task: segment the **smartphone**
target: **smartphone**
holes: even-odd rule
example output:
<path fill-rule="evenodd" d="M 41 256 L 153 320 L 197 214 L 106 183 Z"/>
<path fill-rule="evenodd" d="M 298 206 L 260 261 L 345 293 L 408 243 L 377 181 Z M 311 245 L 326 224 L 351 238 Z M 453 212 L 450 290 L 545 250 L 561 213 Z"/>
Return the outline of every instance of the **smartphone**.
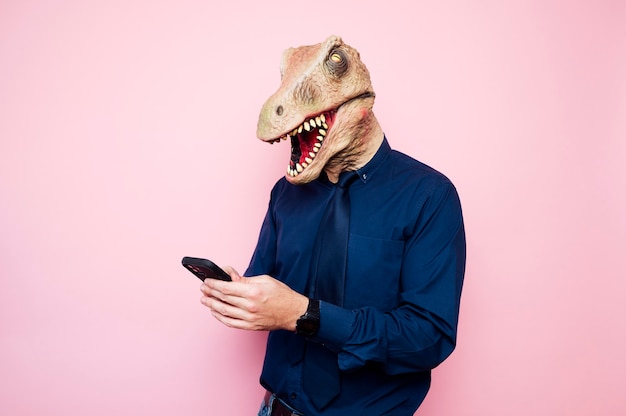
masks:
<path fill-rule="evenodd" d="M 230 281 L 232 280 L 226 272 L 209 260 L 201 258 L 189 257 L 183 257 L 182 261 L 182 265 L 201 280 L 203 281 L 207 278 L 212 278 L 226 281 Z"/>

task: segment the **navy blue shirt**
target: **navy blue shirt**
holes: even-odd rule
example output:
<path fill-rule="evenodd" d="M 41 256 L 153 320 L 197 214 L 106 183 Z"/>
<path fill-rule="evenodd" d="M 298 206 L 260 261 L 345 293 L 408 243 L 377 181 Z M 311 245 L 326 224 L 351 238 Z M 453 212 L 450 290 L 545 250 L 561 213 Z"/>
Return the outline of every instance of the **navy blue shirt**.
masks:
<path fill-rule="evenodd" d="M 360 179 L 350 186 L 351 214 L 344 306 L 339 307 L 326 302 L 321 303 L 320 330 L 310 342 L 321 343 L 336 353 L 341 375 L 341 394 L 322 412 L 325 416 L 340 415 L 412 415 L 424 399 L 430 384 L 430 370 L 442 362 L 455 348 L 459 305 L 465 267 L 465 235 L 459 198 L 453 184 L 439 172 L 391 148 L 386 139 L 367 165 L 357 171 Z M 293 289 L 304 294 L 317 230 L 334 185 L 323 177 L 305 185 L 293 185 L 282 177 L 272 189 L 268 212 L 263 223 L 257 247 L 245 276 L 268 274 L 285 283 Z M 302 389 L 302 364 L 306 339 L 289 331 L 270 331 L 260 384 L 308 416 L 321 415 Z"/>

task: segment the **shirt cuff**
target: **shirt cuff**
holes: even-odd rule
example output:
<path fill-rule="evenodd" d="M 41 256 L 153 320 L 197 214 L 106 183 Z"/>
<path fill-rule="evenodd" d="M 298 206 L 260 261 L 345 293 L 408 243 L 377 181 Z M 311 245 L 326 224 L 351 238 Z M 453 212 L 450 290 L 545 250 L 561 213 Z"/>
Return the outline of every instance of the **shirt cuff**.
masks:
<path fill-rule="evenodd" d="M 326 347 L 335 352 L 342 350 L 352 332 L 355 315 L 352 311 L 323 301 L 320 301 L 320 327 L 316 335 L 311 340 L 325 345 Z"/>

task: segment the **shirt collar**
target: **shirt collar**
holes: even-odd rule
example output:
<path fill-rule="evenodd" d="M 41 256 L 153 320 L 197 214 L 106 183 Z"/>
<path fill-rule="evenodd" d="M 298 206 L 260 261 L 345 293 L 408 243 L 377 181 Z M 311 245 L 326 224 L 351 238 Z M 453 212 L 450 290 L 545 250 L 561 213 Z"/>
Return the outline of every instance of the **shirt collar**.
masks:
<path fill-rule="evenodd" d="M 368 163 L 361 168 L 356 170 L 359 178 L 363 183 L 367 183 L 372 177 L 377 169 L 381 166 L 383 162 L 391 152 L 391 148 L 385 135 L 383 140 L 376 153 Z M 333 185 L 329 180 L 324 170 L 322 171 L 317 179 L 317 182 L 327 185 Z M 351 172 L 342 172 L 339 177 L 349 174 Z"/>
<path fill-rule="evenodd" d="M 383 141 L 372 159 L 364 166 L 356 171 L 360 178 L 362 182 L 366 183 L 370 180 L 382 163 L 391 152 L 391 148 L 385 135 Z"/>

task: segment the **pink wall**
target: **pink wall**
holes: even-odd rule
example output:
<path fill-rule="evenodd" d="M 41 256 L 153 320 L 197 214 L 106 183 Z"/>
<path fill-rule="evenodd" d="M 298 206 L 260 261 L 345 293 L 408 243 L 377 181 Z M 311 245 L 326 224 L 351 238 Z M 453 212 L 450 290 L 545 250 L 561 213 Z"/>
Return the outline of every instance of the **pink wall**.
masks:
<path fill-rule="evenodd" d="M 235 414 L 255 414 L 262 392 L 257 383 L 265 335 L 228 330 L 216 323 L 199 302 L 198 282 L 178 264 L 183 255 L 206 256 L 244 271 L 253 248 L 272 184 L 285 170 L 289 146 L 266 146 L 255 139 L 257 115 L 263 101 L 278 85 L 279 55 L 285 47 L 316 43 L 334 32 L 359 49 L 369 67 L 377 94 L 376 112 L 393 146 L 445 172 L 456 183 L 464 203 L 469 253 L 458 349 L 435 373 L 431 392 L 418 416 L 522 415 L 569 416 L 624 414 L 625 332 L 626 142 L 626 5 L 620 1 L 473 1 L 300 2 L 271 0 L 262 2 L 150 1 L 9 0 L 0 2 L 0 415 L 216 415 L 228 405 Z"/>

